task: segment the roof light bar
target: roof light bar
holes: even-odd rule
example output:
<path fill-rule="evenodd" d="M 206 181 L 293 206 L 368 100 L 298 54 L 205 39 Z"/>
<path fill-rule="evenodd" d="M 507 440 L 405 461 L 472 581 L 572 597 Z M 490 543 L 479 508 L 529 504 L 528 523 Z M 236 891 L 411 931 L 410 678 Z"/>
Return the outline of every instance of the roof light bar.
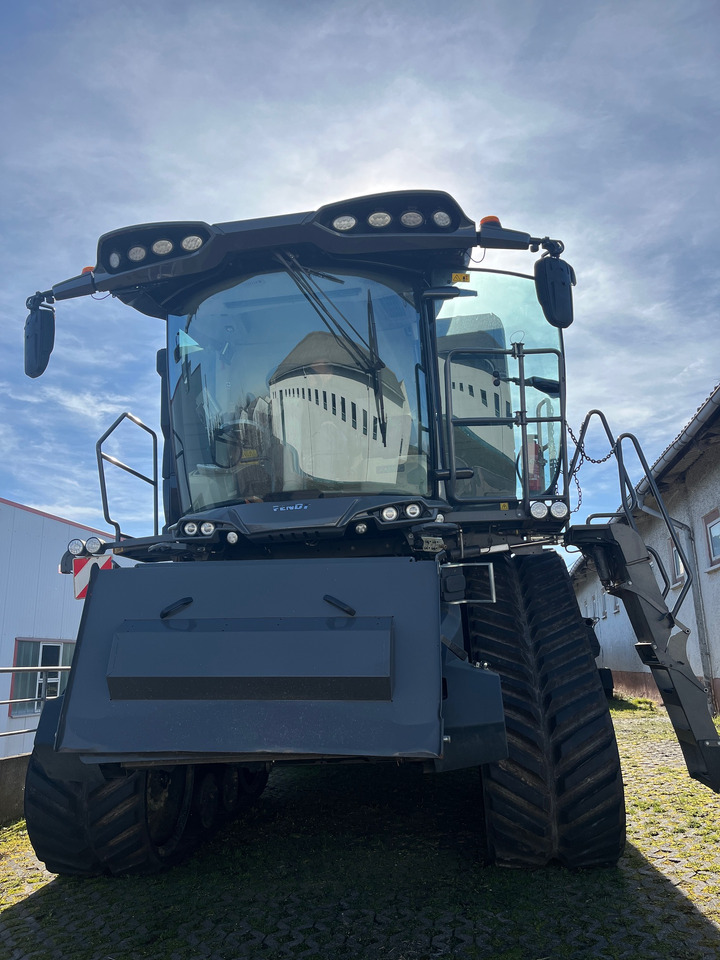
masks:
<path fill-rule="evenodd" d="M 414 228 L 421 226 L 424 222 L 424 218 L 420 212 L 415 210 L 408 210 L 403 213 L 400 218 L 402 224 L 407 227 Z"/>
<path fill-rule="evenodd" d="M 345 232 L 352 229 L 356 226 L 357 222 L 356 218 L 351 215 L 342 215 L 334 219 L 332 224 L 333 228 L 339 231 Z"/>

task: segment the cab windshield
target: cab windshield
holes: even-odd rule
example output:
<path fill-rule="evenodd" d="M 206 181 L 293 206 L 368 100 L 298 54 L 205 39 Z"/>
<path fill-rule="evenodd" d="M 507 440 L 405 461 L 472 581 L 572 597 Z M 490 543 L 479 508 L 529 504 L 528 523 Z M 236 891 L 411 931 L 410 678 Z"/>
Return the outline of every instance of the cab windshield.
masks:
<path fill-rule="evenodd" d="M 411 281 L 380 273 L 345 272 L 333 274 L 313 270 L 289 256 L 276 269 L 248 275 L 200 293 L 181 315 L 169 316 L 170 413 L 179 478 L 188 509 L 199 510 L 231 503 L 362 493 L 428 495 L 427 404 L 416 289 Z"/>
<path fill-rule="evenodd" d="M 475 292 L 476 296 L 460 296 L 444 302 L 437 313 L 435 326 L 446 446 L 458 476 L 452 486 L 453 499 L 471 501 L 486 500 L 519 500 L 546 495 L 562 495 L 564 446 L 563 429 L 563 366 L 561 332 L 547 323 L 538 302 L 533 279 L 522 275 L 470 269 L 467 282 L 456 284 L 459 290 Z"/>

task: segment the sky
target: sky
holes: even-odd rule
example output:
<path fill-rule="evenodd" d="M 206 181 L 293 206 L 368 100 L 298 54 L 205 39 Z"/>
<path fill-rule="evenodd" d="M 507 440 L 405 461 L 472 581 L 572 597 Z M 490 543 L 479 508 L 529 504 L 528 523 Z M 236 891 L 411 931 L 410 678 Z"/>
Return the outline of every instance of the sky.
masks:
<path fill-rule="evenodd" d="M 575 322 L 566 335 L 569 392 L 568 421 L 576 434 L 588 409 L 603 409 L 615 433 L 634 432 L 653 463 L 720 381 L 720 339 L 717 334 L 720 269 L 716 247 L 720 143 L 720 6 L 716 0 L 500 0 L 202 0 L 29 0 L 0 4 L 1 163 L 0 182 L 0 496 L 95 527 L 104 527 L 95 456 L 95 440 L 126 410 L 157 428 L 159 391 L 154 355 L 163 342 L 164 325 L 112 299 L 65 301 L 56 305 L 56 347 L 45 376 L 32 381 L 23 374 L 22 345 L 26 298 L 94 265 L 98 236 L 127 224 L 168 220 L 226 221 L 312 210 L 328 202 L 386 190 L 427 187 L 449 191 L 474 221 L 493 213 L 509 228 L 560 238 L 576 271 Z M 110 502 L 129 534 L 151 533 L 150 485 L 111 482 Z M 616 508 L 620 495 L 611 465 L 581 471 L 582 504 L 574 519 Z M 148 435 L 123 426 L 123 436 L 109 449 L 146 473 L 152 469 Z M 587 444 L 590 455 L 602 458 L 608 446 L 595 428 Z M 531 273 L 533 254 L 513 254 L 513 267 Z M 490 253 L 485 265 L 509 265 Z"/>

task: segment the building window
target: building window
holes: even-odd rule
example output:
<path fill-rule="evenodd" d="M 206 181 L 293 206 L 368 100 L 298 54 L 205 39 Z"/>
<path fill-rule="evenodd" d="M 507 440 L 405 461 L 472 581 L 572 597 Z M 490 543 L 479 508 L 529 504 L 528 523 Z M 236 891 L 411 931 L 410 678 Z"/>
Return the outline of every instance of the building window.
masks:
<path fill-rule="evenodd" d="M 487 391 L 481 388 L 480 392 L 483 405 L 488 406 L 488 402 Z"/>
<path fill-rule="evenodd" d="M 328 407 L 327 398 L 327 393 L 324 389 L 322 393 L 323 399 L 323 407 L 326 411 Z"/>
<path fill-rule="evenodd" d="M 332 415 L 336 415 L 337 411 L 336 400 L 336 396 L 333 392 L 333 394 L 331 394 L 331 409 Z"/>
<path fill-rule="evenodd" d="M 671 560 L 671 579 L 673 584 L 679 584 L 684 580 L 685 574 L 685 569 L 682 560 L 678 551 L 672 542 L 670 540 Z"/>
<path fill-rule="evenodd" d="M 717 508 L 702 518 L 705 527 L 709 561 L 711 566 L 715 566 L 720 565 L 720 512 Z"/>
<path fill-rule="evenodd" d="M 347 421 L 346 408 L 346 399 L 343 397 L 341 397 L 341 417 L 342 421 Z"/>
<path fill-rule="evenodd" d="M 500 397 L 498 393 L 495 393 L 494 396 L 495 416 L 499 418 L 501 414 L 500 409 Z"/>
<path fill-rule="evenodd" d="M 362 429 L 363 435 L 367 436 L 368 432 L 368 413 L 366 409 L 363 409 L 363 425 Z"/>
<path fill-rule="evenodd" d="M 315 404 L 319 406 L 319 393 L 318 389 L 315 389 L 314 393 L 315 397 Z"/>
<path fill-rule="evenodd" d="M 464 386 L 463 382 L 460 382 L 459 384 L 459 388 L 461 392 L 464 392 Z"/>
<path fill-rule="evenodd" d="M 26 702 L 12 704 L 10 708 L 10 716 L 15 717 L 39 713 L 45 698 L 55 698 L 65 690 L 68 673 L 50 669 L 46 674 L 29 672 L 13 674 L 10 699 L 22 700 Z M 17 639 L 14 663 L 15 667 L 41 667 L 50 668 L 60 666 L 68 666 L 71 662 L 75 646 L 74 642 L 66 642 L 53 640 Z"/>
<path fill-rule="evenodd" d="M 373 440 L 377 440 L 378 422 L 377 417 L 373 416 L 373 420 L 372 437 Z"/>
<path fill-rule="evenodd" d="M 357 408 L 355 402 L 351 402 L 351 425 L 353 429 L 357 429 Z"/>
<path fill-rule="evenodd" d="M 474 397 L 474 387 L 472 384 L 468 384 L 468 392 L 471 397 Z"/>
<path fill-rule="evenodd" d="M 511 418 L 512 416 L 512 410 L 510 402 L 506 401 L 505 405 L 506 409 L 506 418 Z"/>

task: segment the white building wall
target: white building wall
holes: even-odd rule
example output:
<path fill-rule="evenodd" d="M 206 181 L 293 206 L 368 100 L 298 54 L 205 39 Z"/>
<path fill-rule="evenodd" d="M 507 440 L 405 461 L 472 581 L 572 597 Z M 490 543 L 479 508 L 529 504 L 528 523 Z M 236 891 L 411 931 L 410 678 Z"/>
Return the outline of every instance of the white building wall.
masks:
<path fill-rule="evenodd" d="M 17 639 L 75 641 L 83 604 L 74 598 L 72 576 L 58 573 L 59 562 L 72 538 L 86 539 L 92 532 L 111 540 L 108 534 L 46 514 L 0 498 L 0 666 L 13 666 Z M 11 717 L 9 705 L 0 704 L 0 732 L 36 727 L 38 714 Z M 26 753 L 32 749 L 33 734 L 0 737 L 0 757 Z M 2 673 L 0 677 L 0 700 L 9 700 L 11 687 L 11 675 Z"/>
<path fill-rule="evenodd" d="M 720 506 L 720 458 L 711 456 L 711 451 L 688 469 L 682 480 L 674 480 L 669 490 L 662 493 L 670 517 L 690 527 L 691 534 L 678 525 L 678 533 L 693 572 L 694 583 L 677 614 L 678 619 L 691 630 L 687 648 L 690 664 L 696 675 L 713 681 L 716 703 L 720 704 L 720 564 L 711 565 L 703 517 Z M 574 584 L 581 612 L 586 616 L 597 616 L 596 634 L 601 645 L 600 665 L 612 669 L 617 688 L 632 693 L 657 693 L 649 669 L 641 663 L 634 649 L 635 637 L 621 601 L 605 594 L 594 570 L 590 568 L 584 578 L 574 577 Z M 666 601 L 671 610 L 683 588 L 684 578 L 673 584 L 673 560 L 672 545 L 664 522 L 644 514 L 638 521 L 638 528 L 647 545 L 657 552 L 671 582 Z M 648 500 L 648 505 L 655 509 L 654 501 Z M 659 585 L 663 582 L 658 574 Z"/>

